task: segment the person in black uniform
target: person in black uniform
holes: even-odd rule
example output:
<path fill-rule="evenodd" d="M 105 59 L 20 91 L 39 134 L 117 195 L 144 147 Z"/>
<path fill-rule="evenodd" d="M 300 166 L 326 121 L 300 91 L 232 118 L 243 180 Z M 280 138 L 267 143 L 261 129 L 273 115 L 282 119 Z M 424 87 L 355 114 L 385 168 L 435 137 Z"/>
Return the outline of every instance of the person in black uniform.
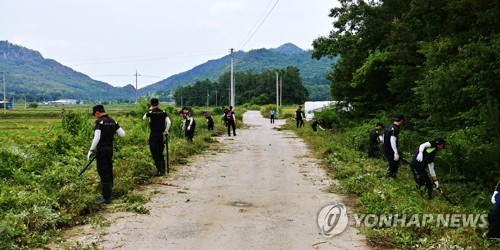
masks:
<path fill-rule="evenodd" d="M 322 130 L 326 130 L 320 125 L 323 124 L 323 120 L 321 119 L 318 120 L 317 118 L 311 125 L 313 131 L 316 132 L 318 127 Z"/>
<path fill-rule="evenodd" d="M 491 198 L 491 201 L 493 205 L 488 215 L 488 231 L 486 235 L 489 238 L 500 238 L 500 181 L 497 185 L 495 190 Z"/>
<path fill-rule="evenodd" d="M 125 132 L 113 118 L 107 114 L 105 112 L 103 105 L 94 105 L 92 114 L 96 119 L 94 127 L 94 137 L 90 148 L 87 155 L 88 160 L 95 150 L 96 156 L 97 168 L 101 183 L 102 193 L 102 198 L 97 201 L 99 204 L 111 202 L 111 197 L 114 177 L 113 176 L 113 141 L 115 133 L 122 137 L 125 137 Z"/>
<path fill-rule="evenodd" d="M 298 128 L 303 126 L 304 124 L 303 119 L 305 116 L 304 111 L 303 113 L 302 108 L 300 105 L 296 111 L 295 110 L 296 127 Z"/>
<path fill-rule="evenodd" d="M 150 107 L 149 111 L 144 114 L 143 119 L 144 120 L 148 118 L 150 119 L 149 127 L 150 125 L 150 133 L 148 142 L 151 154 L 155 165 L 157 170 L 154 176 L 161 176 L 165 175 L 166 167 L 165 159 L 163 152 L 165 147 L 164 142 L 164 135 L 167 135 L 171 125 L 171 121 L 167 113 L 159 108 L 159 99 L 153 98 L 150 102 Z"/>
<path fill-rule="evenodd" d="M 369 144 L 368 157 L 371 158 L 380 158 L 380 145 L 383 138 L 380 134 L 380 132 L 383 128 L 383 124 L 381 123 L 377 123 L 375 127 L 370 131 L 369 136 Z"/>
<path fill-rule="evenodd" d="M 184 122 L 183 131 L 185 131 L 185 135 L 188 141 L 189 142 L 193 142 L 194 132 L 195 134 L 196 123 L 194 119 L 192 114 L 187 107 L 183 107 L 181 111 L 183 113 L 184 117 Z"/>
<path fill-rule="evenodd" d="M 439 188 L 439 183 L 435 173 L 434 166 L 434 159 L 437 153 L 441 151 L 445 148 L 445 140 L 442 138 L 437 138 L 435 139 L 421 144 L 413 156 L 410 165 L 413 175 L 414 179 L 417 184 L 417 189 L 419 189 L 425 185 L 428 194 L 429 200 L 433 198 L 432 192 L 433 190 L 433 184 L 426 171 L 424 166 L 427 166 L 433 182 L 436 189 Z"/>
<path fill-rule="evenodd" d="M 386 177 L 395 178 L 398 172 L 400 162 L 400 158 L 397 146 L 398 142 L 398 136 L 400 131 L 400 127 L 405 123 L 405 117 L 401 114 L 397 114 L 394 119 L 394 123 L 386 127 L 383 140 L 383 150 L 384 156 L 388 163 L 387 174 L 386 172 Z"/>
<path fill-rule="evenodd" d="M 227 130 L 228 136 L 231 136 L 231 129 L 232 127 L 233 135 L 236 136 L 236 119 L 234 111 L 232 106 L 231 105 L 225 114 L 225 118 L 227 123 Z"/>
<path fill-rule="evenodd" d="M 214 128 L 214 121 L 211 115 L 209 114 L 205 111 L 203 113 L 204 117 L 205 116 L 207 124 L 207 129 L 209 130 L 213 130 Z"/>

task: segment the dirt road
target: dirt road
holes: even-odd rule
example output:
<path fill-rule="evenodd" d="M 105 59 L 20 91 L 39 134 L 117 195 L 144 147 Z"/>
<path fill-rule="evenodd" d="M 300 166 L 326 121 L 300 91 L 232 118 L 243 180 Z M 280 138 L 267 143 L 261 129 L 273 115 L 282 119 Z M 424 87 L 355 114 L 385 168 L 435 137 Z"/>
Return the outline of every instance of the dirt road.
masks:
<path fill-rule="evenodd" d="M 276 130 L 284 121 L 276 120 L 276 124 L 269 124 L 269 120 L 261 117 L 258 111 L 250 111 L 244 114 L 244 122 L 251 128 L 239 130 L 236 137 L 220 136 L 222 150 L 195 157 L 188 165 L 162 180 L 163 185 L 152 185 L 147 188 L 149 193 L 154 192 L 153 198 L 147 205 L 151 214 L 145 215 L 111 211 L 103 216 L 111 222 L 110 227 L 94 228 L 88 225 L 74 228 L 67 233 L 70 242 L 78 241 L 87 244 L 94 244 L 101 249 L 368 249 L 363 238 L 351 225 L 342 233 L 331 238 L 323 237 L 317 223 L 318 212 L 326 205 L 341 202 L 341 197 L 324 191 L 329 187 L 330 182 L 316 160 L 311 158 L 305 143 L 289 131 L 280 131 Z"/>

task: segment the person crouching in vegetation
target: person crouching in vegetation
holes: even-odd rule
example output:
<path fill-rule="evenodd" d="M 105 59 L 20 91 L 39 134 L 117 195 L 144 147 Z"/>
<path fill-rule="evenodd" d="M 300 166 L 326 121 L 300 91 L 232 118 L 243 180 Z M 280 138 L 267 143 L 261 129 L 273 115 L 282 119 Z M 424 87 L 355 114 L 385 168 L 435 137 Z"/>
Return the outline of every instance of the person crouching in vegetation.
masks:
<path fill-rule="evenodd" d="M 323 120 L 321 119 L 318 120 L 317 118 L 311 125 L 313 131 L 316 132 L 318 127 L 322 130 L 326 130 L 320 125 L 323 124 Z"/>
<path fill-rule="evenodd" d="M 414 178 L 414 179 L 417 184 L 417 189 L 419 189 L 425 185 L 428 194 L 428 198 L 431 199 L 433 198 L 432 192 L 433 188 L 433 185 L 430 178 L 425 169 L 426 165 L 433 180 L 435 189 L 439 188 L 439 183 L 435 173 L 434 166 L 434 159 L 437 153 L 441 151 L 445 148 L 445 140 L 441 138 L 437 138 L 435 139 L 421 144 L 413 156 L 410 165 Z"/>
<path fill-rule="evenodd" d="M 205 111 L 203 113 L 204 117 L 205 116 L 207 124 L 207 130 L 209 130 L 209 131 L 214 129 L 214 121 L 211 115 Z"/>
<path fill-rule="evenodd" d="M 380 145 L 383 140 L 383 136 L 380 133 L 383 127 L 383 123 L 377 123 L 375 127 L 370 131 L 369 136 L 369 144 L 368 157 L 371 158 L 380 158 Z"/>
<path fill-rule="evenodd" d="M 165 175 L 166 167 L 165 159 L 163 152 L 165 147 L 163 135 L 167 135 L 172 122 L 169 118 L 167 113 L 159 108 L 159 99 L 153 98 L 150 102 L 150 107 L 149 111 L 144 114 L 143 120 L 150 118 L 150 133 L 148 142 L 151 154 L 155 164 L 157 170 L 154 176 L 161 176 Z"/>
<path fill-rule="evenodd" d="M 489 238 L 500 238 L 500 181 L 497 185 L 495 190 L 491 198 L 491 201 L 494 206 L 493 207 L 490 211 L 488 215 L 488 221 L 489 225 L 488 227 L 488 231 L 486 235 Z"/>
<path fill-rule="evenodd" d="M 125 132 L 113 118 L 107 114 L 105 112 L 103 105 L 95 105 L 92 114 L 96 119 L 94 127 L 94 137 L 90 148 L 87 155 L 88 160 L 95 150 L 96 156 L 97 168 L 101 183 L 102 193 L 102 198 L 96 201 L 99 204 L 111 202 L 111 198 L 113 183 L 113 142 L 115 133 L 121 137 L 125 137 Z"/>
<path fill-rule="evenodd" d="M 184 132 L 188 142 L 193 142 L 194 132 L 195 134 L 196 123 L 194 119 L 192 114 L 187 107 L 183 107 L 182 110 L 181 110 L 184 116 L 184 123 L 183 130 Z"/>

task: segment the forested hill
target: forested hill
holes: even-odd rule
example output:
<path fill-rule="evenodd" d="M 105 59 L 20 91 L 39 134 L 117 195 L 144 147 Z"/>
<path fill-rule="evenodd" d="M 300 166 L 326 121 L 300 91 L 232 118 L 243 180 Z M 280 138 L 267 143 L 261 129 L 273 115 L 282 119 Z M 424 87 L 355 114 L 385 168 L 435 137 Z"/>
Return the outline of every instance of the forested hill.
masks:
<path fill-rule="evenodd" d="M 9 100 L 25 98 L 29 101 L 46 101 L 66 98 L 84 100 L 102 100 L 133 99 L 136 94 L 132 85 L 121 87 L 114 87 L 106 83 L 92 79 L 88 76 L 61 64 L 54 60 L 44 58 L 39 52 L 4 41 L 0 41 L 0 71 L 5 72 L 5 76 L 7 97 Z"/>
<path fill-rule="evenodd" d="M 329 99 L 329 83 L 326 77 L 336 59 L 322 58 L 320 60 L 312 59 L 311 55 L 311 51 L 304 50 L 290 43 L 287 43 L 277 48 L 269 49 L 262 48 L 248 51 L 249 52 L 238 51 L 233 54 L 235 59 L 234 66 L 235 72 L 251 71 L 258 72 L 272 69 L 285 68 L 288 66 L 293 66 L 299 69 L 303 84 L 309 91 L 311 100 L 325 100 Z M 159 82 L 140 89 L 139 92 L 142 96 L 148 92 L 173 90 L 180 86 L 194 83 L 197 81 L 207 79 L 213 81 L 217 81 L 219 77 L 230 70 L 230 54 L 218 59 L 207 61 L 206 63 L 199 65 L 188 71 L 174 75 Z"/>

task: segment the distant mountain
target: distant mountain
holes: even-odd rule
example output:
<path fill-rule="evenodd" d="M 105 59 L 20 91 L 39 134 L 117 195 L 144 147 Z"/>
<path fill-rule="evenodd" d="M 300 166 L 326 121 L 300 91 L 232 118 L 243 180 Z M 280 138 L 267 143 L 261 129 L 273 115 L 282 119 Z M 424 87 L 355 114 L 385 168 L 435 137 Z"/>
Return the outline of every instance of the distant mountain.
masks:
<path fill-rule="evenodd" d="M 315 93 L 322 96 L 311 97 L 314 100 L 328 100 L 329 94 L 329 83 L 326 77 L 336 59 L 323 58 L 320 60 L 312 59 L 311 55 L 312 51 L 304 50 L 291 43 L 287 43 L 277 48 L 265 49 L 266 48 L 251 50 L 248 52 L 238 51 L 233 54 L 235 59 L 234 68 L 235 72 L 242 71 L 252 71 L 259 72 L 263 70 L 285 68 L 288 66 L 296 66 L 300 71 L 303 83 L 310 92 Z M 183 85 L 195 83 L 196 81 L 208 79 L 216 82 L 220 76 L 230 70 L 230 54 L 221 58 L 208 61 L 189 70 L 169 77 L 154 84 L 145 87 L 139 90 L 140 95 L 144 95 L 149 92 L 174 90 L 178 87 Z M 310 91 L 312 89 L 317 91 Z"/>
<path fill-rule="evenodd" d="M 47 101 L 61 99 L 74 99 L 95 101 L 104 100 L 135 100 L 135 89 L 131 84 L 124 87 L 114 87 L 104 82 L 95 80 L 86 75 L 61 64 L 54 60 L 44 58 L 39 52 L 4 41 L 0 41 L 0 72 L 5 72 L 7 99 L 26 99 L 30 101 Z M 329 83 L 325 78 L 335 60 L 324 58 L 317 60 L 311 58 L 311 51 L 304 50 L 290 43 L 287 43 L 277 48 L 267 49 L 255 49 L 248 52 L 238 51 L 234 53 L 235 65 L 235 71 L 250 71 L 259 72 L 263 70 L 285 68 L 292 65 L 299 68 L 303 83 L 308 89 L 312 100 L 327 100 L 329 96 Z M 230 70 L 230 54 L 218 59 L 210 60 L 187 71 L 169 77 L 156 83 L 140 89 L 138 93 L 140 96 L 157 91 L 172 91 L 180 86 L 194 83 L 199 80 L 209 79 L 216 82 L 219 77 Z"/>
<path fill-rule="evenodd" d="M 0 72 L 5 72 L 7 98 L 10 100 L 15 99 L 22 99 L 26 98 L 29 101 L 46 101 L 66 98 L 84 100 L 111 100 L 124 99 L 128 100 L 135 98 L 135 90 L 132 85 L 121 87 L 114 87 L 106 83 L 92 79 L 88 76 L 63 65 L 52 59 L 45 59 L 39 52 L 10 43 L 7 41 L 0 41 Z"/>

